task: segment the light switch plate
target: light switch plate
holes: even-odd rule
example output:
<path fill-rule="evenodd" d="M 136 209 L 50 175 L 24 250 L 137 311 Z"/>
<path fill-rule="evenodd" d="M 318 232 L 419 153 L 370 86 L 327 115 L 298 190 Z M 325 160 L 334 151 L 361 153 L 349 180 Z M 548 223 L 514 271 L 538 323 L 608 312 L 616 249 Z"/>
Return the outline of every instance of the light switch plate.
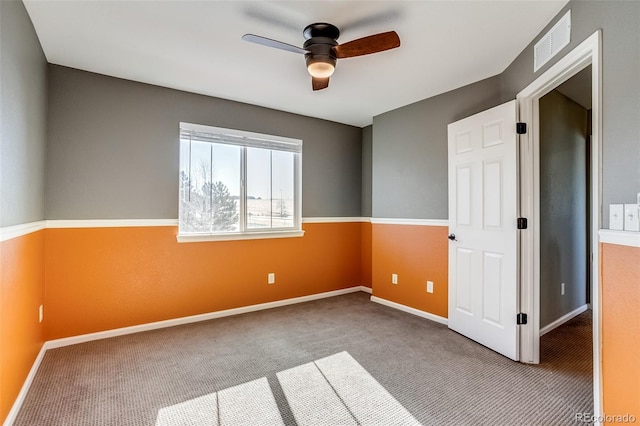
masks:
<path fill-rule="evenodd" d="M 620 204 L 611 204 L 610 208 L 609 229 L 614 230 L 624 230 L 624 205 Z"/>
<path fill-rule="evenodd" d="M 636 232 L 640 231 L 640 214 L 639 209 L 637 204 L 624 204 L 624 230 L 627 231 L 636 231 Z"/>

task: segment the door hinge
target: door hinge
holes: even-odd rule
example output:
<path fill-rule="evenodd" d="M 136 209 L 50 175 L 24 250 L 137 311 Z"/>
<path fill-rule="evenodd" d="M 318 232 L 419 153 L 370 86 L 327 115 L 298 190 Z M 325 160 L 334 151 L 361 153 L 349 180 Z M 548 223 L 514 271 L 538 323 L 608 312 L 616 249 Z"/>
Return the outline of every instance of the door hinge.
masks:
<path fill-rule="evenodd" d="M 527 130 L 527 124 L 523 122 L 520 122 L 516 123 L 516 133 L 519 134 L 526 134 Z"/>
<path fill-rule="evenodd" d="M 526 325 L 527 323 L 527 314 L 523 313 L 518 313 L 517 316 L 517 325 Z"/>
<path fill-rule="evenodd" d="M 527 218 L 524 218 L 520 217 L 522 218 L 517 218 L 517 229 L 521 230 L 523 229 L 527 229 L 528 227 L 528 222 Z"/>

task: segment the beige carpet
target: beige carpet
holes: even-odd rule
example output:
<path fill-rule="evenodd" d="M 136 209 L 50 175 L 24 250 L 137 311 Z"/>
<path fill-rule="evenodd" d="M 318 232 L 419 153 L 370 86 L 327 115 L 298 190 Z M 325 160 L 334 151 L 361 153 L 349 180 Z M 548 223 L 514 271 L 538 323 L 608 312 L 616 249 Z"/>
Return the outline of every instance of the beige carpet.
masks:
<path fill-rule="evenodd" d="M 515 363 L 449 330 L 445 326 L 370 302 L 366 293 L 355 293 L 343 296 L 226 318 L 86 343 L 48 351 L 45 356 L 16 421 L 17 425 L 154 425 L 162 409 L 191 402 L 213 409 L 213 394 L 221 395 L 229 389 L 257 381 L 252 388 L 260 395 L 271 394 L 284 425 L 297 425 L 297 403 L 288 399 L 289 386 L 279 381 L 284 372 L 345 351 L 402 407 L 423 425 L 572 425 L 577 412 L 592 412 L 591 319 L 588 312 L 544 336 L 541 343 L 542 364 L 534 366 Z M 250 415 L 250 424 L 269 424 Z"/>

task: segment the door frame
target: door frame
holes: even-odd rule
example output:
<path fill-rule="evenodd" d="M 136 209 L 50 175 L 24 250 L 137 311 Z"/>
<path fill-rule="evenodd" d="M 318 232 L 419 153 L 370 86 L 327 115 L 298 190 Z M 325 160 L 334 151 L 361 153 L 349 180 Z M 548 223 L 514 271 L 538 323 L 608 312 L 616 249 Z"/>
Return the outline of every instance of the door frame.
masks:
<path fill-rule="evenodd" d="M 527 325 L 521 326 L 520 341 L 520 361 L 527 363 L 539 363 L 540 315 L 540 175 L 539 138 L 539 99 L 588 66 L 592 65 L 592 121 L 591 176 L 590 188 L 591 192 L 591 256 L 590 263 L 592 279 L 591 302 L 593 313 L 593 381 L 594 415 L 597 419 L 602 413 L 602 388 L 601 365 L 602 354 L 601 315 L 601 299 L 599 230 L 601 226 L 602 193 L 601 189 L 602 153 L 602 39 L 601 30 L 598 30 L 552 66 L 516 96 L 519 112 L 519 120 L 528 123 L 529 130 L 520 138 L 520 215 L 529 218 L 529 231 L 521 232 L 520 247 L 520 282 L 521 297 L 520 304 L 521 312 L 528 313 L 530 320 Z"/>

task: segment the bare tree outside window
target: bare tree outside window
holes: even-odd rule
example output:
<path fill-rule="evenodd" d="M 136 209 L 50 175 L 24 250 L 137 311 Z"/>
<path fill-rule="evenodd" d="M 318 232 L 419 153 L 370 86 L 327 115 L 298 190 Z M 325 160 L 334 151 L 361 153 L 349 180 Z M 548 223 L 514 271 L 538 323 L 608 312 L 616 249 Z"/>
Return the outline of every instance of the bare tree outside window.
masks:
<path fill-rule="evenodd" d="M 213 181 L 215 174 L 215 166 L 210 166 L 202 160 L 199 165 L 197 178 L 190 178 L 185 170 L 180 171 L 180 195 L 181 223 L 184 232 L 207 233 L 227 232 L 237 230 L 239 218 L 238 197 L 233 197 L 225 183 L 219 180 Z"/>

